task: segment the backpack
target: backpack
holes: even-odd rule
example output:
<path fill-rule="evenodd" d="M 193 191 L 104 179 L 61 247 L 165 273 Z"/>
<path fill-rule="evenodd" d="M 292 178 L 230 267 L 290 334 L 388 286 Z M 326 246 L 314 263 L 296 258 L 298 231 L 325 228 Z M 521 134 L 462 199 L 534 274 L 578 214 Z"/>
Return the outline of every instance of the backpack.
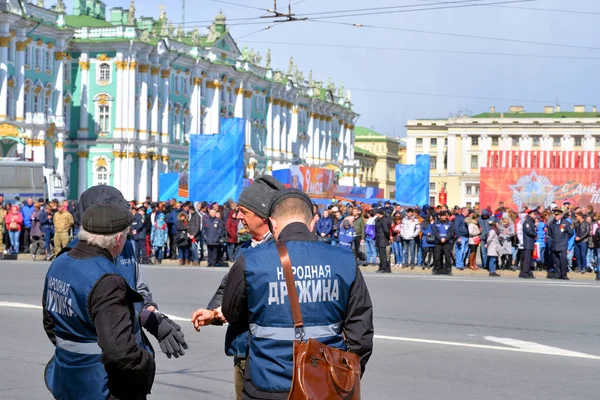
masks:
<path fill-rule="evenodd" d="M 371 239 L 375 239 L 376 235 L 376 231 L 375 224 L 373 224 L 367 223 L 365 226 L 365 234 L 367 238 Z"/>

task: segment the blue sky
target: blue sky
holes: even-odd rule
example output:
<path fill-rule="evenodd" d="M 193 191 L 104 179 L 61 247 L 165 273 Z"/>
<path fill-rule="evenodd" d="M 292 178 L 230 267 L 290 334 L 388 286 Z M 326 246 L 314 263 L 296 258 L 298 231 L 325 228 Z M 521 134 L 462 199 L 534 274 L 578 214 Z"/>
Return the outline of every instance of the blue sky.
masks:
<path fill-rule="evenodd" d="M 506 5 L 513 8 L 486 6 L 348 17 L 327 20 L 396 28 L 579 46 L 589 49 L 479 39 L 313 22 L 298 22 L 281 24 L 269 30 L 251 34 L 267 25 L 250 25 L 230 26 L 233 39 L 252 34 L 237 41 L 241 49 L 246 44 L 264 54 L 271 47 L 272 66 L 287 70 L 290 55 L 306 75 L 311 68 L 316 80 L 326 81 L 329 76 L 338 86 L 342 81 L 351 91 L 355 109 L 361 116 L 358 123 L 390 136 L 404 136 L 406 120 L 417 118 L 445 118 L 460 111 L 475 114 L 487 111 L 492 104 L 499 111 L 507 111 L 509 105 L 523 105 L 527 111 L 541 112 L 544 105 L 560 104 L 563 110 L 572 110 L 574 104 L 598 105 L 598 74 L 600 63 L 600 27 L 597 0 L 540 0 Z M 421 4 L 427 5 L 427 0 L 372 0 L 368 2 L 357 0 L 299 0 L 292 8 L 296 14 Z M 258 17 L 263 11 L 210 0 L 187 0 L 186 21 L 211 21 L 221 8 L 228 19 Z M 165 4 L 168 17 L 174 22 L 181 21 L 181 4 L 179 0 L 137 0 L 136 16 L 158 16 L 160 4 Z M 264 9 L 273 7 L 273 0 L 226 0 L 231 2 Z M 480 52 L 560 56 L 565 58 L 550 58 L 484 55 Z M 128 7 L 129 1 L 106 0 L 107 7 Z M 573 10 L 597 14 L 552 12 L 522 8 Z M 443 53 L 392 50 L 397 48 L 445 51 Z M 206 26 L 205 22 L 186 24 L 190 29 L 194 26 Z M 472 0 L 481 3 L 499 2 L 504 0 Z M 279 0 L 278 6 L 287 6 L 287 1 Z M 70 11 L 73 0 L 66 2 Z M 257 18 L 246 23 L 261 22 Z M 455 51 L 477 53 L 462 54 Z M 433 0 L 438 2 L 455 0 Z"/>

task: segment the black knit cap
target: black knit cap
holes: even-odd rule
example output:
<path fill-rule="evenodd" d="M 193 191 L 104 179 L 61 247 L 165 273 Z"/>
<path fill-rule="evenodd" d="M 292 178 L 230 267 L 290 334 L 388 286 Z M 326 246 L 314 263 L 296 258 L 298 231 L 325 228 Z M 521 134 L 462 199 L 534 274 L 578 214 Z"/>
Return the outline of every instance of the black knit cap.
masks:
<path fill-rule="evenodd" d="M 268 218 L 274 194 L 281 190 L 285 189 L 285 187 L 281 182 L 269 175 L 264 175 L 254 180 L 250 187 L 243 190 L 239 199 L 238 204 L 252 211 L 261 218 L 266 219 Z"/>
<path fill-rule="evenodd" d="M 121 232 L 130 226 L 133 218 L 132 214 L 123 208 L 115 204 L 103 203 L 105 204 L 95 204 L 86 209 L 82 218 L 82 226 L 84 230 L 92 234 L 109 235 Z"/>
<path fill-rule="evenodd" d="M 286 188 L 277 192 L 276 192 L 272 200 L 272 203 L 269 212 L 269 217 L 271 216 L 274 210 L 278 204 L 287 199 L 293 198 L 297 198 L 305 201 L 312 215 L 313 205 L 312 201 L 306 193 L 298 189 L 292 188 Z"/>

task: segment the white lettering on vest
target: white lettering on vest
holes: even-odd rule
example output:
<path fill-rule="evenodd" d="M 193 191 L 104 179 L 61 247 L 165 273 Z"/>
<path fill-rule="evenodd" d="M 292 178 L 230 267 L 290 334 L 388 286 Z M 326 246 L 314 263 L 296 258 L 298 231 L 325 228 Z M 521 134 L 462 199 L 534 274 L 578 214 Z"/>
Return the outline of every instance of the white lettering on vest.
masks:
<path fill-rule="evenodd" d="M 270 305 L 274 303 L 279 305 L 278 286 L 278 282 L 269 282 L 269 290 L 268 305 Z"/>

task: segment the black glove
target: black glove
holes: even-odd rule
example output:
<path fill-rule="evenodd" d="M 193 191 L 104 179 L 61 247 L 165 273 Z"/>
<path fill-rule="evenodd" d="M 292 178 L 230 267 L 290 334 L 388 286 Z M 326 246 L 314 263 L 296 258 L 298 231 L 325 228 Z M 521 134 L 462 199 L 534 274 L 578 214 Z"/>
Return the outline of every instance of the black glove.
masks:
<path fill-rule="evenodd" d="M 161 349 L 170 359 L 172 355 L 176 358 L 185 355 L 184 349 L 188 349 L 188 346 L 184 338 L 184 334 L 181 330 L 181 327 L 166 316 L 162 314 L 159 317 L 159 321 L 156 338 L 157 338 Z"/>

